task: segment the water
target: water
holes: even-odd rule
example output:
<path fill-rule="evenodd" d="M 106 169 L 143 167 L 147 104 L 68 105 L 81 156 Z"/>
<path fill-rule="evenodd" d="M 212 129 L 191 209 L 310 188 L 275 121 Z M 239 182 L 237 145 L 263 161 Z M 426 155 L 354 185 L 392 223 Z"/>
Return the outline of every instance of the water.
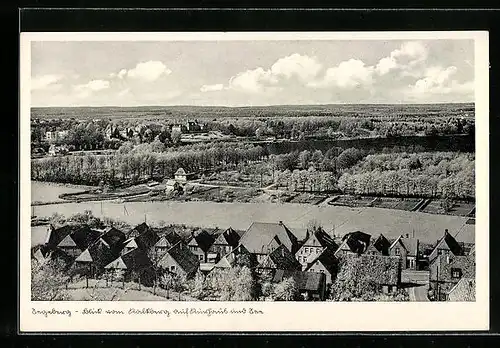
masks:
<path fill-rule="evenodd" d="M 423 151 L 446 151 L 475 152 L 475 140 L 474 136 L 468 136 L 458 135 L 456 136 L 445 136 L 427 137 L 415 136 L 388 138 L 372 138 L 360 139 L 338 140 L 308 140 L 289 142 L 268 143 L 264 145 L 271 154 L 283 154 L 295 151 L 310 150 L 308 151 L 320 150 L 324 152 L 333 147 L 338 147 L 345 149 L 353 147 L 370 151 L 375 151 L 379 152 L 386 148 L 391 149 L 396 146 L 408 148 L 418 146 Z"/>
<path fill-rule="evenodd" d="M 32 185 L 31 194 L 31 198 L 32 202 L 59 202 L 64 200 L 59 198 L 59 195 L 66 193 L 74 193 L 84 191 L 90 188 L 88 186 L 72 185 L 68 185 L 53 183 L 47 183 L 33 182 Z"/>
<path fill-rule="evenodd" d="M 381 233 L 390 238 L 395 238 L 399 235 L 408 233 L 425 242 L 433 243 L 442 236 L 446 228 L 453 234 L 460 232 L 458 238 L 462 242 L 475 242 L 474 225 L 466 225 L 467 217 L 439 215 L 377 208 L 353 208 L 334 206 L 318 206 L 302 204 L 248 203 L 183 202 L 131 202 L 127 203 L 105 202 L 84 202 L 82 203 L 70 203 L 36 206 L 34 209 L 37 216 L 50 216 L 56 212 L 67 216 L 89 210 L 96 216 L 104 216 L 124 221 L 130 224 L 138 224 L 142 222 L 153 223 L 161 221 L 191 226 L 229 228 L 246 230 L 253 221 L 274 222 L 282 221 L 293 230 L 299 238 L 304 237 L 306 227 L 309 221 L 315 219 L 328 231 L 335 229 L 335 234 L 342 235 L 349 232 L 359 230 L 377 236 Z M 39 241 L 45 239 L 43 229 L 32 230 L 32 239 Z M 35 182 L 31 184 L 33 192 L 47 184 Z"/>

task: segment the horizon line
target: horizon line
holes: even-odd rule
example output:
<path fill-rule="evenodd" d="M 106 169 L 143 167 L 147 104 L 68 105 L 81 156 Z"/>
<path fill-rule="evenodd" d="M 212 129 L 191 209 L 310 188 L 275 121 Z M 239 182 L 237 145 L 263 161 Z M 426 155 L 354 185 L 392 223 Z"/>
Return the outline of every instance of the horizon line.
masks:
<path fill-rule="evenodd" d="M 152 107 L 188 107 L 211 108 L 241 108 L 264 107 L 285 107 L 287 106 L 291 107 L 302 106 L 348 106 L 357 105 L 361 106 L 365 105 L 394 105 L 401 106 L 408 105 L 412 106 L 425 105 L 438 105 L 461 104 L 475 104 L 475 100 L 470 102 L 445 102 L 423 103 L 351 103 L 332 103 L 310 104 L 273 104 L 251 105 L 202 105 L 184 104 L 162 105 L 155 104 L 127 106 L 119 105 L 93 105 L 61 106 L 56 105 L 50 106 L 30 106 L 30 109 L 35 108 L 129 108 Z"/>

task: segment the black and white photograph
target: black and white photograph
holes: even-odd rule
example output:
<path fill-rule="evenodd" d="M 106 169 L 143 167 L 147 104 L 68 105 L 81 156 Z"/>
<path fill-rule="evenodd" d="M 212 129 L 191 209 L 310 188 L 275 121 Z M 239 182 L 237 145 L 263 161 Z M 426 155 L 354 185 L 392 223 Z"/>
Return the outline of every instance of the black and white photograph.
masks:
<path fill-rule="evenodd" d="M 479 233 L 486 242 L 489 230 L 476 230 L 477 187 L 478 183 L 476 156 L 479 117 L 477 106 L 478 64 L 488 57 L 478 57 L 475 37 L 406 35 L 322 39 L 263 38 L 197 39 L 146 40 L 80 39 L 31 39 L 28 83 L 29 109 L 29 167 L 30 209 L 23 213 L 30 216 L 29 246 L 30 264 L 21 271 L 30 273 L 30 302 L 125 301 L 204 302 L 322 302 L 321 306 L 350 302 L 475 302 L 479 289 L 476 285 L 476 244 Z"/>

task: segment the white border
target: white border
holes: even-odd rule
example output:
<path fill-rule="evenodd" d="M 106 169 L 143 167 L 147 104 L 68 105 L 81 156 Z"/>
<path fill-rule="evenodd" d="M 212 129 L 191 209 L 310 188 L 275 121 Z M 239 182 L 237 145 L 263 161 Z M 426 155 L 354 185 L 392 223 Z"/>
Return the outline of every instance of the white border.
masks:
<path fill-rule="evenodd" d="M 488 31 L 467 31 L 441 32 L 265 32 L 187 33 L 147 33 L 143 32 L 111 33 L 21 33 L 20 46 L 21 62 L 20 66 L 21 104 L 20 127 L 21 131 L 20 158 L 20 305 L 20 332 L 113 331 L 159 331 L 198 332 L 299 331 L 400 331 L 489 330 L 489 140 L 489 92 Z M 425 40 L 446 39 L 471 39 L 475 41 L 476 170 L 476 194 L 477 198 L 476 221 L 476 303 L 364 303 L 304 302 L 110 302 L 30 302 L 30 199 L 31 195 L 30 174 L 30 105 L 31 41 L 171 41 L 312 40 L 411 40 L 415 39 Z M 197 316 L 175 316 L 165 317 L 154 315 L 143 316 L 79 315 L 73 314 L 71 318 L 56 316 L 43 317 L 31 315 L 32 308 L 51 310 L 51 308 L 77 310 L 97 307 L 108 309 L 150 308 L 172 310 L 193 307 L 199 309 L 216 308 L 254 308 L 264 311 L 265 315 Z"/>

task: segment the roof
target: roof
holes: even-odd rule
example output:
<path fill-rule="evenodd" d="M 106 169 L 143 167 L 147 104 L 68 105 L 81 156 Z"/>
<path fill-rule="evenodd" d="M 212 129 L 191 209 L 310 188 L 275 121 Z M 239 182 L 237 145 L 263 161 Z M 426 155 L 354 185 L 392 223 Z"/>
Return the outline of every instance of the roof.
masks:
<path fill-rule="evenodd" d="M 251 225 L 241 238 L 240 243 L 242 245 L 251 253 L 269 253 L 268 247 L 274 239 L 275 240 L 287 247 L 290 252 L 295 253 L 298 244 L 296 236 L 282 223 L 273 223 L 253 222 Z"/>
<path fill-rule="evenodd" d="M 455 255 L 461 255 L 463 252 L 462 248 L 460 245 L 450 233 L 446 230 L 443 236 L 437 243 L 431 254 L 436 250 L 442 249 L 443 250 L 449 250 Z"/>
<path fill-rule="evenodd" d="M 178 243 L 179 242 L 183 242 L 182 238 L 175 232 L 171 232 L 162 236 L 155 245 L 155 247 L 170 247 Z"/>
<path fill-rule="evenodd" d="M 234 248 L 235 247 L 237 246 L 241 238 L 239 234 L 230 227 L 228 229 L 218 235 L 215 240 L 213 244 L 216 245 L 228 245 Z"/>
<path fill-rule="evenodd" d="M 175 173 L 175 175 L 185 175 L 187 174 L 185 170 L 181 167 L 182 168 L 178 168 L 178 169 Z"/>
<path fill-rule="evenodd" d="M 155 231 L 152 229 L 148 228 L 148 229 L 135 238 L 137 244 L 139 248 L 146 250 L 150 249 L 153 246 L 158 242 L 159 238 Z"/>
<path fill-rule="evenodd" d="M 315 272 L 292 271 L 284 270 L 277 270 L 273 278 L 273 282 L 280 282 L 285 279 L 289 278 L 293 278 L 299 291 L 320 291 L 323 283 L 325 280 L 325 276 L 323 273 Z"/>
<path fill-rule="evenodd" d="M 103 232 L 102 236 L 101 234 L 101 239 L 103 239 L 110 247 L 114 247 L 119 245 L 123 243 L 126 239 L 125 233 L 113 227 L 107 227 Z"/>
<path fill-rule="evenodd" d="M 342 237 L 342 242 L 337 251 L 342 250 L 348 251 L 359 254 L 364 253 L 368 248 L 370 244 L 370 240 L 371 236 L 368 234 L 358 231 L 352 232 L 347 234 Z"/>
<path fill-rule="evenodd" d="M 269 254 L 264 259 L 259 265 L 258 267 L 263 268 L 271 268 L 285 270 L 301 270 L 301 264 L 296 260 L 294 256 L 284 245 L 280 245 L 280 246 Z"/>
<path fill-rule="evenodd" d="M 81 254 L 79 256 L 75 261 L 80 262 L 86 262 L 84 263 L 92 262 L 95 266 L 99 267 L 103 267 L 105 266 L 115 259 L 115 256 L 105 241 L 100 239 L 94 243 Z"/>
<path fill-rule="evenodd" d="M 208 252 L 215 240 L 215 237 L 209 233 L 205 230 L 199 230 L 196 232 L 194 232 L 193 237 L 188 244 L 189 245 L 193 245 L 197 246 L 204 252 Z"/>
<path fill-rule="evenodd" d="M 101 234 L 100 232 L 92 229 L 87 225 L 84 225 L 79 228 L 75 230 L 70 234 L 72 238 L 80 250 L 84 250 L 87 248 L 93 243 L 100 238 Z"/>
<path fill-rule="evenodd" d="M 308 259 L 308 265 L 305 270 L 306 271 L 314 265 L 315 263 L 320 262 L 324 267 L 330 271 L 330 273 L 336 273 L 336 270 L 338 266 L 339 261 L 335 256 L 335 252 L 331 249 L 325 248 L 322 253 L 314 258 L 310 263 Z"/>
<path fill-rule="evenodd" d="M 399 236 L 392 244 L 390 247 L 391 250 L 398 242 L 402 244 L 403 246 L 407 251 L 409 256 L 417 256 L 418 254 L 418 248 L 419 240 L 414 238 L 406 238 L 402 236 Z"/>
<path fill-rule="evenodd" d="M 310 235 L 302 245 L 316 245 L 316 241 L 317 241 L 319 245 L 325 248 L 329 248 L 335 250 L 339 247 L 338 246 L 331 236 L 328 235 L 322 228 L 318 228 Z M 308 231 L 306 235 L 309 235 Z"/>
<path fill-rule="evenodd" d="M 170 248 L 159 262 L 160 265 L 163 259 L 170 255 L 175 261 L 183 270 L 186 274 L 190 274 L 195 272 L 198 268 L 200 263 L 198 258 L 192 253 L 184 243 L 179 242 Z"/>
<path fill-rule="evenodd" d="M 122 255 L 104 267 L 107 268 L 115 268 L 133 270 L 140 270 L 146 268 L 152 267 L 153 266 L 147 255 L 144 251 L 138 248 L 132 250 Z"/>
<path fill-rule="evenodd" d="M 51 249 L 55 248 L 70 234 L 72 239 L 76 246 L 83 250 L 85 249 L 100 236 L 100 232 L 91 229 L 88 225 L 84 224 L 68 224 L 57 229 L 52 229 L 48 238 L 47 246 Z"/>
<path fill-rule="evenodd" d="M 386 255 L 390 254 L 388 252 L 390 248 L 391 244 L 387 239 L 386 237 L 381 234 L 379 236 L 376 240 L 371 243 L 370 244 L 366 251 L 372 250 L 376 251 L 382 255 Z"/>
<path fill-rule="evenodd" d="M 476 286 L 474 278 L 464 277 L 460 279 L 458 283 L 453 286 L 448 293 L 448 301 L 458 301 L 462 302 L 469 301 L 475 301 L 475 286 Z"/>
<path fill-rule="evenodd" d="M 129 238 L 132 237 L 136 237 L 140 235 L 150 229 L 150 227 L 144 222 L 134 227 L 130 232 L 128 236 Z"/>

